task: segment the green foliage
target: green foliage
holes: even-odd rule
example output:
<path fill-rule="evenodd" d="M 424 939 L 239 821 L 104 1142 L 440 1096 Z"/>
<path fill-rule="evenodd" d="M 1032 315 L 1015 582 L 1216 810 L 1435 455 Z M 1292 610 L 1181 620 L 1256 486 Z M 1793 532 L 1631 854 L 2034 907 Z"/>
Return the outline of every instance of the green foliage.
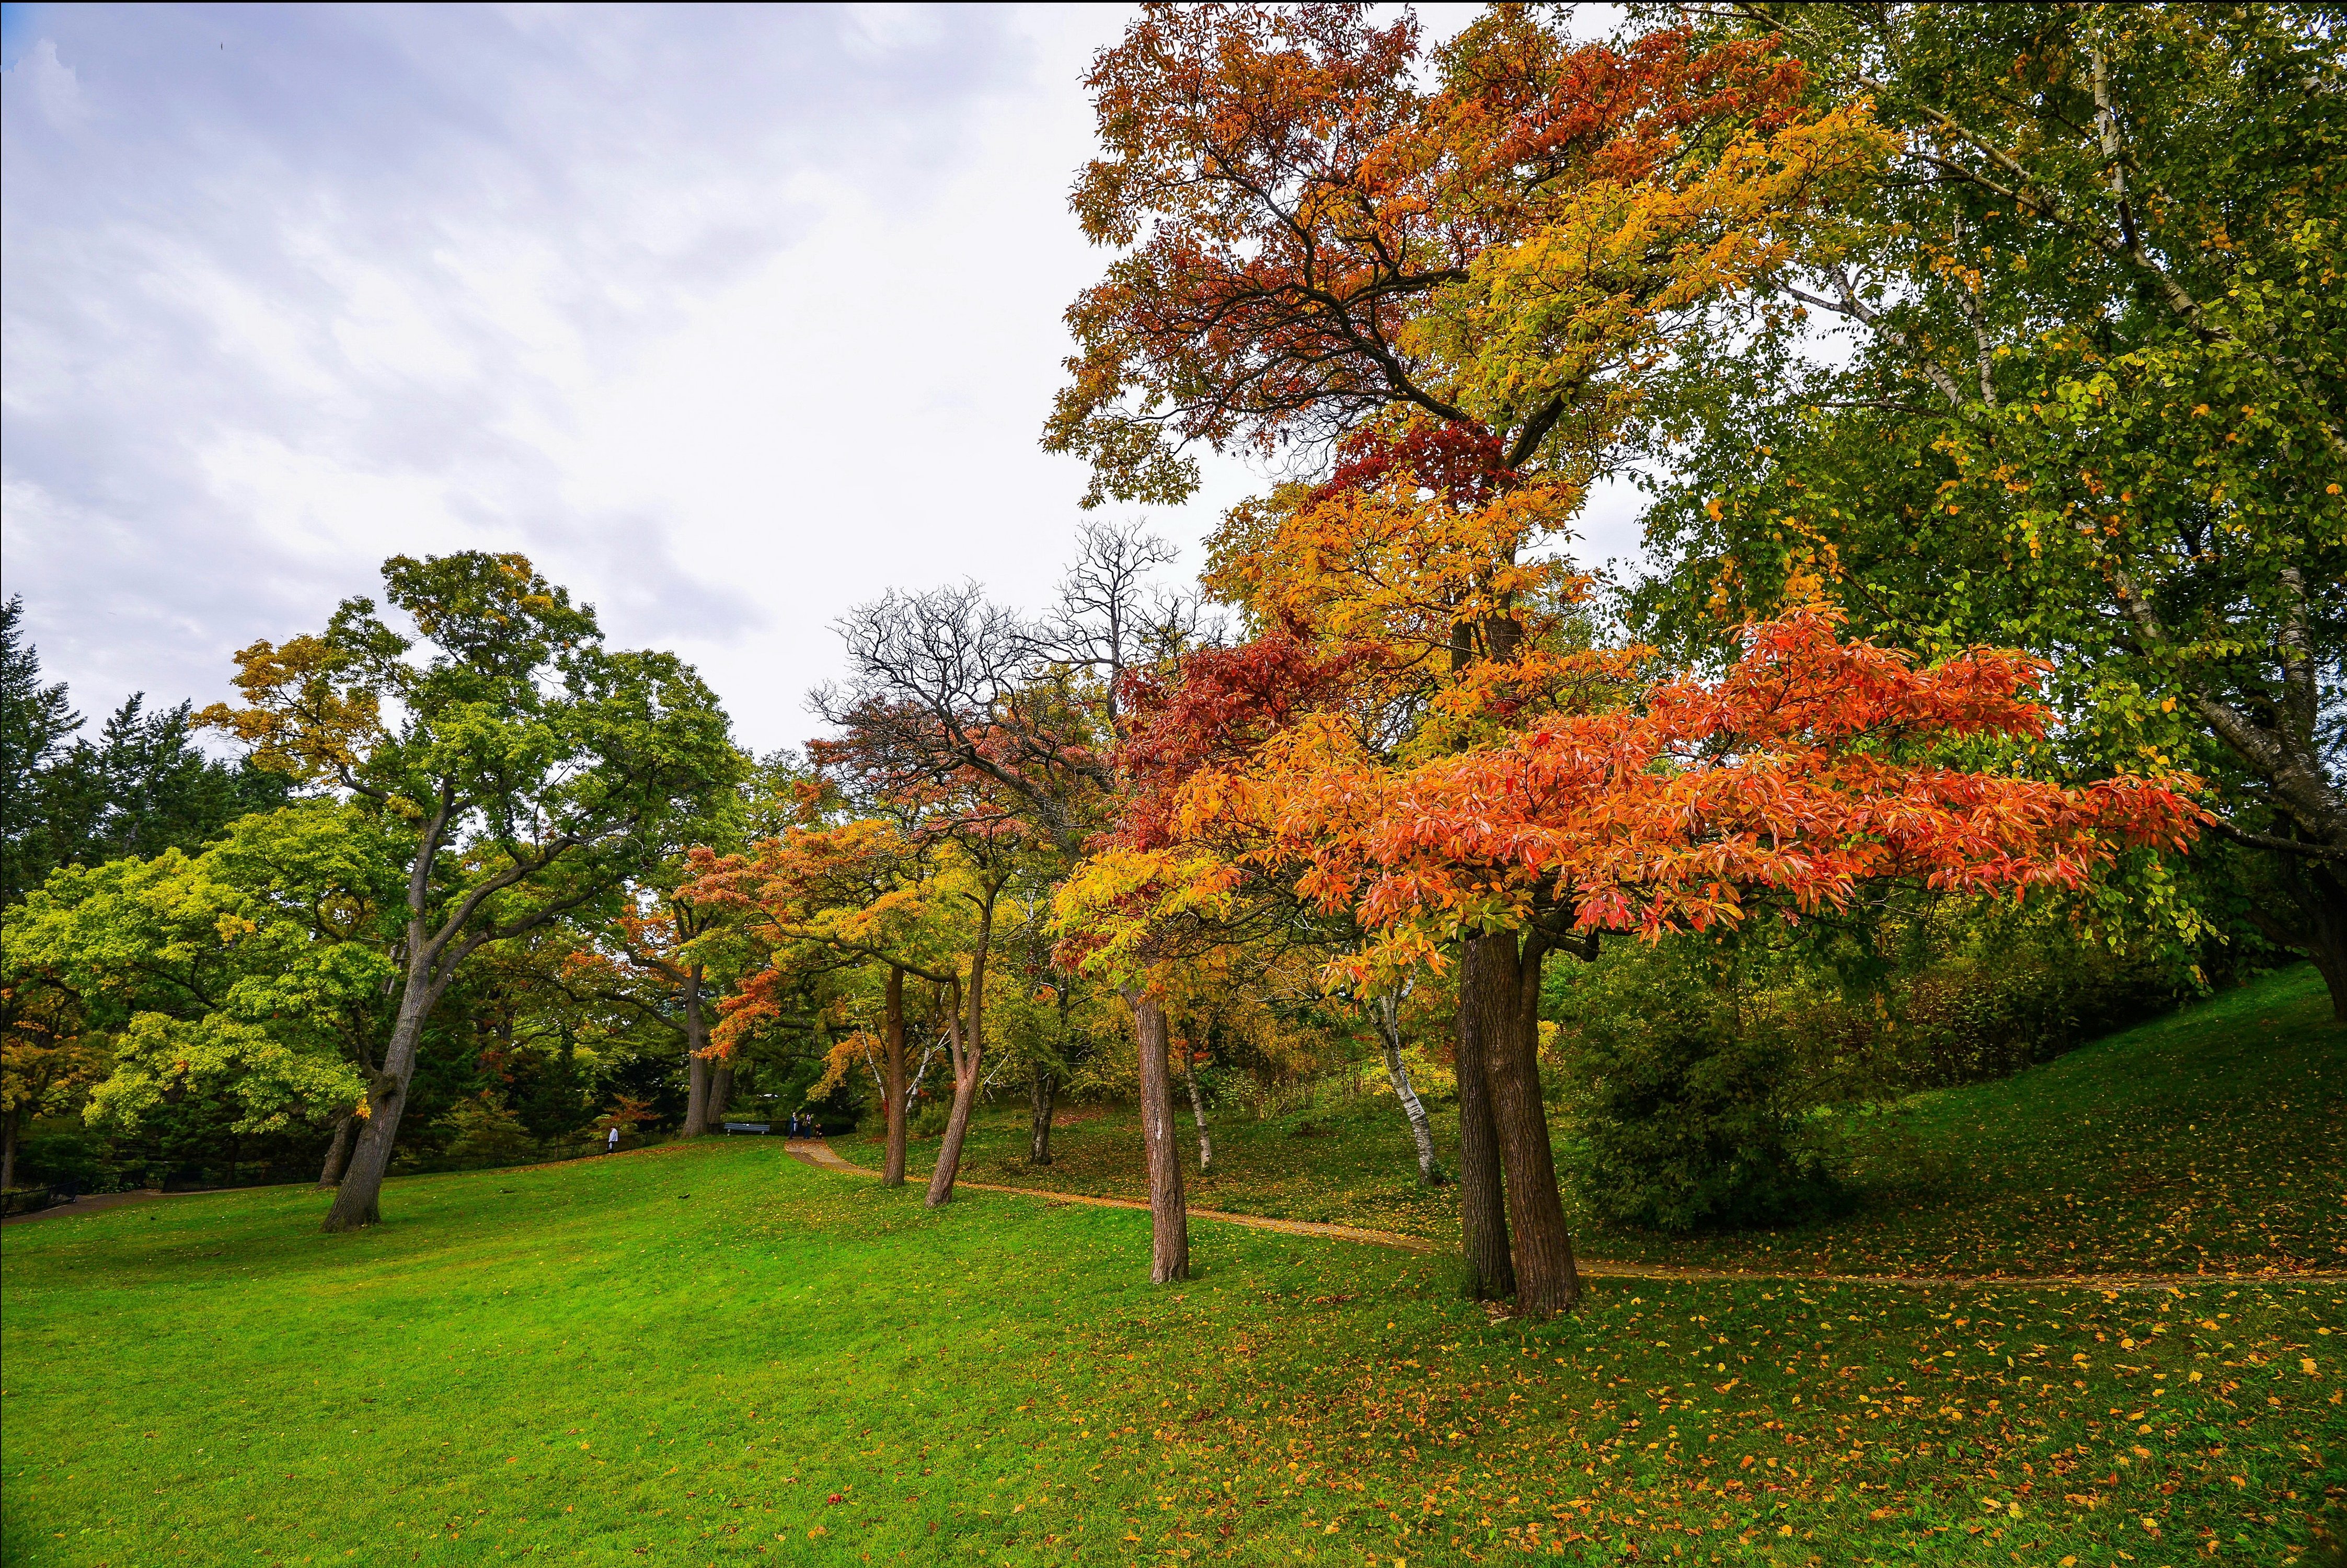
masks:
<path fill-rule="evenodd" d="M 19 1182 L 58 1184 L 69 1184 L 85 1193 L 104 1190 L 108 1175 L 97 1142 L 82 1127 L 65 1122 L 36 1131 L 22 1138 L 18 1148 L 17 1167 Z"/>
<path fill-rule="evenodd" d="M 361 1067 L 378 1057 L 388 1027 L 400 867 L 397 845 L 364 814 L 324 801 L 238 819 L 217 845 L 193 856 L 175 848 L 152 857 L 62 868 L 9 914 L 0 934 L 12 971 L 41 975 L 80 999 L 87 1030 L 105 1037 L 113 1052 L 112 1072 L 92 1091 L 92 1119 L 127 1128 L 191 1089 L 225 1095 L 239 1107 L 232 1131 L 260 1133 L 330 1117 L 354 1105 L 364 1092 Z"/>
<path fill-rule="evenodd" d="M 437 1122 L 448 1140 L 442 1153 L 444 1163 L 457 1167 L 523 1163 L 538 1156 L 539 1149 L 521 1118 L 493 1094 L 486 1091 L 463 1099 Z"/>
<path fill-rule="evenodd" d="M 411 837 L 410 857 L 428 871 L 422 900 L 407 913 L 428 923 L 414 938 L 431 946 L 438 985 L 478 946 L 538 928 L 610 894 L 631 875 L 656 866 L 680 825 L 724 797 L 746 769 L 713 694 L 673 653 L 608 650 L 592 615 L 516 556 L 471 551 L 444 557 L 391 558 L 383 568 L 389 602 L 417 627 L 417 638 L 397 631 L 365 597 L 344 600 L 323 634 L 244 649 L 238 682 L 250 706 L 209 708 L 200 720 L 250 743 L 258 762 L 315 785 L 348 791 L 357 807 Z"/>
<path fill-rule="evenodd" d="M 512 1110 L 534 1139 L 552 1141 L 581 1135 L 592 1114 L 590 1076 L 579 1061 L 569 1030 L 562 1030 L 555 1050 L 518 1053 L 508 1068 Z"/>
<path fill-rule="evenodd" d="M 22 598 L 14 595 L 0 605 L 0 905 L 13 903 L 27 886 L 37 885 L 56 861 L 41 808 L 41 781 L 58 747 L 81 724 L 81 716 L 72 711 L 65 684 L 42 685 L 37 651 L 22 638 Z"/>
<path fill-rule="evenodd" d="M 2025 767 L 2055 774 L 2190 771 L 2215 785 L 2209 801 L 2238 831 L 2320 848 L 2295 885 L 2244 911 L 2270 939 L 2315 955 L 2347 1010 L 2347 899 L 2335 867 L 2347 848 L 2347 791 L 2337 743 L 2347 666 L 2347 300 L 2338 262 L 2347 240 L 2347 60 L 2335 11 L 2320 5 L 2085 5 L 2051 6 L 1739 5 L 1731 26 L 1775 31 L 1809 67 L 1820 96 L 1868 96 L 1905 149 L 1886 177 L 1809 235 L 1790 267 L 1698 336 L 1656 397 L 1657 495 L 1647 545 L 1665 566 L 1634 595 L 1641 630 L 1683 650 L 1717 649 L 1741 620 L 1825 586 L 1852 614 L 1852 630 L 1936 658 L 1978 643 L 2021 645 L 2049 659 L 2049 692 L 2070 723 Z M 2190 943 L 2193 904 L 2223 898 L 2206 883 L 2129 888 Z"/>
<path fill-rule="evenodd" d="M 192 743 L 191 703 L 149 712 L 142 693 L 134 694 L 108 717 L 96 741 L 71 740 L 83 720 L 69 709 L 66 686 L 40 684 L 38 651 L 21 639 L 21 599 L 12 598 L 0 607 L 0 904 L 13 904 L 61 864 L 93 866 L 121 856 L 150 856 L 172 846 L 194 855 L 241 815 L 282 806 L 289 794 L 288 780 L 241 761 L 210 759 Z"/>
<path fill-rule="evenodd" d="M 114 858 L 151 856 L 170 846 L 194 855 L 240 815 L 282 807 L 291 794 L 291 780 L 240 759 L 232 763 L 207 758 L 192 743 L 191 703 L 148 712 L 141 692 L 129 698 L 106 722 L 96 743 L 77 742 L 53 763 L 43 781 L 51 847 L 59 864 L 97 865 Z"/>
<path fill-rule="evenodd" d="M 1968 955 L 1932 965 L 1870 996 L 1823 998 L 1790 1011 L 1780 1026 L 1795 1032 L 1803 1072 L 1812 1075 L 1819 1091 L 1845 1099 L 1881 1097 L 2004 1078 L 2173 1007 L 2189 992 L 2168 966 L 2148 957 L 2076 946 L 2035 949 L 2019 946 L 1996 955 Z"/>
<path fill-rule="evenodd" d="M 1567 1161 L 1583 1203 L 1607 1223 L 1673 1231 L 1749 1228 L 1802 1219 L 1833 1206 L 1842 1195 L 1799 1097 L 1805 1087 L 1792 1069 L 1798 1057 L 1779 1024 L 1739 1021 L 1734 1008 L 1682 973 L 1672 986 L 1634 970 L 1631 983 L 1604 989 L 1602 1004 L 1585 993 L 1565 1036 L 1577 1133 Z"/>

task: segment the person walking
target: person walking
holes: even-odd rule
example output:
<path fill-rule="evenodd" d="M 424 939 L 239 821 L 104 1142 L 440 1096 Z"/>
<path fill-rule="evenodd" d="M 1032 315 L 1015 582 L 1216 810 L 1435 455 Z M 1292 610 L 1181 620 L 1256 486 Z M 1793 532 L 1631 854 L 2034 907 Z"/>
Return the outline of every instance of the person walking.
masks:
<path fill-rule="evenodd" d="M 617 1153 L 620 1137 L 620 1129 L 615 1123 L 608 1131 L 606 1153 Z"/>

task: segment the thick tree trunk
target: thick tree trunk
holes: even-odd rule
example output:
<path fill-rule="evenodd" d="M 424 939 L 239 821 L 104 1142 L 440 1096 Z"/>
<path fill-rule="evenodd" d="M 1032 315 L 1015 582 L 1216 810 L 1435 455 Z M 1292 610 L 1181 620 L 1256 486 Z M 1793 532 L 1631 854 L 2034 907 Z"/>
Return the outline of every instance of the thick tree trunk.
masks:
<path fill-rule="evenodd" d="M 1047 1166 L 1052 1163 L 1050 1141 L 1058 1082 L 1056 1072 L 1038 1065 L 1030 1081 L 1030 1149 L 1029 1163 L 1031 1166 Z"/>
<path fill-rule="evenodd" d="M 1213 1145 L 1201 1088 L 1197 1079 L 1193 1055 L 1185 1042 L 1179 1050 L 1199 1147 L 1200 1170 L 1202 1176 L 1210 1171 L 1213 1155 Z"/>
<path fill-rule="evenodd" d="M 1455 1041 L 1460 1131 L 1459 1182 L 1462 1226 L 1463 1290 L 1472 1299 L 1500 1299 L 1514 1295 L 1516 1287 L 1504 1206 L 1499 1137 L 1491 1108 L 1485 1036 L 1488 1013 L 1482 994 L 1490 986 L 1483 957 L 1473 938 L 1460 943 Z"/>
<path fill-rule="evenodd" d="M 1141 1111 L 1148 1170 L 1153 1232 L 1152 1283 L 1163 1284 L 1189 1277 L 1186 1216 L 1178 1154 L 1174 1138 L 1174 1120 L 1166 1019 L 1160 1004 L 1135 989 L 1125 993 L 1134 1015 L 1141 1093 Z"/>
<path fill-rule="evenodd" d="M 437 995 L 431 984 L 422 949 L 425 938 L 420 921 L 411 927 L 409 951 L 414 957 L 382 1069 L 374 1074 L 366 1101 L 367 1110 L 323 1229 L 331 1235 L 380 1224 L 379 1192 L 391 1158 L 425 1024 Z"/>
<path fill-rule="evenodd" d="M 711 1080 L 708 1126 L 712 1134 L 722 1132 L 727 1114 L 734 1077 L 734 1071 L 730 1059 L 714 1066 Z"/>
<path fill-rule="evenodd" d="M 688 1075 L 688 1102 L 681 1136 L 692 1139 L 707 1132 L 710 1115 L 711 1063 L 701 1054 L 708 1040 L 700 1006 L 701 967 L 696 965 L 687 971 L 682 983 L 684 1007 Z"/>
<path fill-rule="evenodd" d="M 336 1120 L 333 1134 L 325 1156 L 317 1185 L 321 1190 L 334 1187 L 341 1182 L 350 1153 L 353 1139 L 353 1124 L 356 1119 L 354 1113 L 347 1112 Z"/>
<path fill-rule="evenodd" d="M 1399 998 L 1390 991 L 1378 999 L 1378 1022 L 1389 1079 L 1412 1132 L 1422 1184 L 1430 1186 L 1441 1186 L 1448 1179 L 1437 1158 L 1429 1117 L 1408 1076 L 1401 1054 L 1401 1036 L 1399 1022 Z"/>
<path fill-rule="evenodd" d="M 907 1104 L 904 999 L 904 970 L 892 965 L 887 978 L 884 1045 L 886 1057 L 885 1118 L 887 1144 L 882 1185 L 897 1189 L 905 1185 L 907 1156 Z"/>
<path fill-rule="evenodd" d="M 1581 1290 L 1556 1176 L 1537 1066 L 1537 1008 L 1543 941 L 1536 933 L 1522 940 L 1513 931 L 1472 938 L 1486 982 L 1478 988 L 1479 1009 L 1485 1018 L 1486 1061 L 1494 1125 L 1499 1134 L 1521 1315 L 1537 1321 L 1573 1308 Z"/>

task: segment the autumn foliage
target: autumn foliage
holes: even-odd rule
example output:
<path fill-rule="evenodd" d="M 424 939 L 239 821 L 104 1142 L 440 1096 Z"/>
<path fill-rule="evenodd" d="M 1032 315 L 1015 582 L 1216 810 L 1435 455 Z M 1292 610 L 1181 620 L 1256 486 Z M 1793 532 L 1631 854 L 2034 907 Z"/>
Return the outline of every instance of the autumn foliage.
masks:
<path fill-rule="evenodd" d="M 1124 252 L 1068 313 L 1079 343 L 1046 443 L 1092 460 L 1097 497 L 1171 499 L 1193 482 L 1181 445 L 1327 443 L 1396 407 L 1501 433 L 1504 466 L 1522 466 L 1563 420 L 1599 416 L 1673 308 L 1769 265 L 1782 254 L 1781 223 L 1841 172 L 1878 155 L 1862 108 L 1812 116 L 1800 107 L 1801 69 L 1759 39 L 1708 44 L 1684 28 L 1654 31 L 1624 47 L 1573 44 L 1519 7 L 1494 8 L 1434 56 L 1435 90 L 1419 87 L 1422 51 L 1414 17 L 1372 27 L 1350 6 L 1153 5 L 1090 75 L 1104 155 L 1087 167 L 1071 201 L 1089 238 Z"/>
<path fill-rule="evenodd" d="M 1838 637 L 1836 615 L 1814 609 L 1750 629 L 1743 658 L 1720 680 L 1666 682 L 1632 708 L 1546 718 L 1498 743 L 1399 770 L 1378 770 L 1339 727 L 1304 723 L 1285 733 L 1244 767 L 1201 771 L 1185 784 L 1174 819 L 1177 839 L 1211 843 L 1233 859 L 1288 868 L 1299 894 L 1325 908 L 1350 908 L 1368 927 L 1402 934 L 1422 953 L 1463 926 L 1521 925 L 1547 907 L 1578 930 L 1700 931 L 1737 925 L 1760 908 L 1788 919 L 1850 905 L 1869 883 L 1899 878 L 1963 893 L 2076 886 L 2128 845 L 2183 846 L 2199 817 L 2181 784 L 2124 777 L 2077 787 L 1944 761 L 1948 743 L 1974 738 L 2039 739 L 2052 716 L 2034 694 L 2044 666 L 2021 653 L 1983 650 L 1928 669 L 1900 653 Z"/>

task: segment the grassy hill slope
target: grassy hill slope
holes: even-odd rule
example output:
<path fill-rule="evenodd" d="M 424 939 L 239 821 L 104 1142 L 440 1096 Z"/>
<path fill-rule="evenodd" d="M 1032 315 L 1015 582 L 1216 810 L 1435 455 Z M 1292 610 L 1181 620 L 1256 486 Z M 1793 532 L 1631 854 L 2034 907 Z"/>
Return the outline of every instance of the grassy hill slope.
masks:
<path fill-rule="evenodd" d="M 2347 1029 L 2332 1022 L 2327 995 L 2311 967 L 2299 967 L 2081 1049 L 2009 1080 L 1928 1094 L 1831 1117 L 1856 1185 L 1856 1207 L 1839 1218 L 1779 1231 L 1675 1237 L 1580 1225 L 1583 1249 L 1602 1258 L 1737 1268 L 1914 1273 L 2278 1272 L 2347 1269 Z M 1409 1139 L 1389 1093 L 1270 1123 L 1235 1120 L 1215 1126 L 1216 1170 L 1200 1179 L 1194 1139 L 1181 1140 L 1194 1205 L 1371 1226 L 1456 1242 L 1456 1204 L 1450 1193 L 1419 1188 Z M 1145 1172 L 1131 1112 L 1081 1112 L 1054 1135 L 1054 1166 L 1028 1167 L 1024 1107 L 1004 1107 L 979 1122 L 968 1171 L 974 1179 L 1108 1195 L 1145 1194 Z M 1442 1158 L 1455 1163 L 1455 1115 L 1436 1112 Z"/>
<path fill-rule="evenodd" d="M 1205 1224 L 1194 1227 L 1201 1277 L 1182 1287 L 1145 1286 L 1146 1216 L 977 1194 L 942 1212 L 743 1141 L 534 1170 L 408 1179 L 387 1187 L 385 1227 L 351 1237 L 317 1235 L 324 1200 L 298 1189 L 180 1198 L 9 1229 L 0 1245 L 5 1560 L 15 1565 L 909 1563 L 1470 1563 L 1537 1553 L 1569 1562 L 1671 1561 L 1996 1563 L 2293 1562 L 2340 1471 L 2345 1288 L 2239 1284 L 2159 1293 L 1601 1282 L 1574 1319 L 1527 1329 L 1452 1297 L 1430 1259 Z"/>
<path fill-rule="evenodd" d="M 1495 1318 L 1447 1291 L 1441 1259 L 1198 1223 L 1194 1283 L 1145 1287 L 1148 1217 L 976 1192 L 943 1212 L 740 1140 L 535 1169 L 390 1182 L 382 1228 L 346 1238 L 317 1234 L 324 1198 L 300 1189 L 182 1197 L 0 1232 L 0 1554 L 11 1565 L 123 1568 L 130 1563 L 1110 1563 L 1193 1559 L 1245 1563 L 1468 1563 L 1522 1556 L 1794 1563 L 2291 1563 L 2321 1520 L 2345 1522 L 2347 1287 L 2280 1280 L 2115 1295 L 2078 1288 L 1820 1286 L 1798 1281 L 1597 1282 L 1579 1316 L 1538 1328 Z M 2287 979 L 2206 1010 L 2193 1038 L 2146 1030 L 2009 1084 L 1923 1102 L 1910 1122 L 2009 1158 L 2034 1214 L 2147 1214 L 2185 1189 L 2212 1237 L 2310 1235 L 2299 1184 L 2331 1165 L 2298 1112 L 2323 1102 L 2305 1040 L 2260 1043 L 2301 999 Z M 2223 1049 L 2291 1115 L 2278 1134 L 2242 1103 L 2210 1105 L 2203 1051 Z M 2232 1153 L 2161 1165 L 2164 1129 L 2130 1124 L 2161 1095 Z M 1850 1249 L 1938 1248 L 1960 1223 L 2026 1230 L 1941 1205 Z M 1301 1140 L 1317 1182 L 1345 1161 L 1345 1139 Z M 2087 1183 L 2074 1210 L 2053 1183 Z M 2068 1111 L 2032 1108 L 2045 1083 Z"/>

